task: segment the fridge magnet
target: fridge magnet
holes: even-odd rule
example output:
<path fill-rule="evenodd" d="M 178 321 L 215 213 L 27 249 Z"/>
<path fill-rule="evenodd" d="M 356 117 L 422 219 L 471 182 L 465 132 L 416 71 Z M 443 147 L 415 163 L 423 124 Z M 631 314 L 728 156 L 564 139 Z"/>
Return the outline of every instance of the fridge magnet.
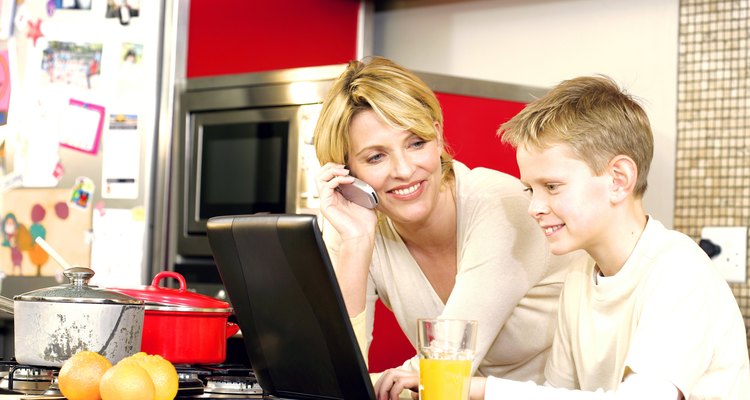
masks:
<path fill-rule="evenodd" d="M 56 164 L 52 173 L 53 177 L 59 181 L 60 180 L 61 180 L 65 172 L 64 166 L 62 164 L 59 160 Z"/>
<path fill-rule="evenodd" d="M 118 129 L 137 129 L 137 123 L 138 117 L 134 114 L 111 114 L 109 117 L 109 130 Z"/>
<path fill-rule="evenodd" d="M 54 13 L 57 7 L 56 4 L 56 0 L 48 0 L 47 3 L 46 7 L 47 15 L 51 17 Z"/>
<path fill-rule="evenodd" d="M 103 43 L 88 43 L 49 41 L 47 47 L 42 50 L 41 70 L 44 77 L 43 82 L 63 87 L 73 86 L 89 90 L 97 88 L 101 74 L 101 66 Z"/>
<path fill-rule="evenodd" d="M 138 104 L 142 101 L 139 96 L 142 91 L 144 83 L 143 77 L 145 73 L 144 69 L 143 58 L 144 49 L 142 44 L 134 43 L 123 43 L 120 54 L 120 61 L 117 82 L 117 98 L 122 100 L 125 104 Z"/>
<path fill-rule="evenodd" d="M 107 3 L 106 18 L 115 18 L 119 19 L 121 25 L 128 25 L 131 19 L 139 16 L 140 6 L 140 0 L 109 0 Z"/>
<path fill-rule="evenodd" d="M 106 213 L 105 203 L 104 201 L 100 201 L 95 204 L 94 209 L 97 213 L 100 216 L 104 216 Z"/>
<path fill-rule="evenodd" d="M 92 0 L 55 0 L 55 6 L 57 9 L 74 10 L 90 10 L 92 5 Z"/>
<path fill-rule="evenodd" d="M 98 152 L 98 148 L 102 132 L 105 115 L 105 110 L 103 106 L 88 103 L 70 98 L 68 106 L 61 114 L 59 128 L 60 145 L 64 147 L 69 148 L 94 155 Z"/>
<path fill-rule="evenodd" d="M 40 18 L 35 21 L 28 20 L 28 26 L 27 37 L 32 40 L 33 46 L 36 47 L 37 41 L 40 38 L 44 36 L 41 30 L 41 24 L 42 22 Z"/>
<path fill-rule="evenodd" d="M 70 203 L 79 208 L 86 209 L 92 200 L 94 195 L 95 185 L 93 181 L 86 177 L 77 177 L 70 199 Z"/>

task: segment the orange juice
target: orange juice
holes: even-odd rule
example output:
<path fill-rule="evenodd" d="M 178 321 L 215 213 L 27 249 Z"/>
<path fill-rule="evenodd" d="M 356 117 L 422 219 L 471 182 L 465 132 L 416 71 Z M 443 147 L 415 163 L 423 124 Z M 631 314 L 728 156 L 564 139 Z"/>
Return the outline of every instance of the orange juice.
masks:
<path fill-rule="evenodd" d="M 471 364 L 471 360 L 454 360 L 424 359 L 420 359 L 420 373 L 419 390 L 420 400 L 467 400 L 469 392 Z"/>

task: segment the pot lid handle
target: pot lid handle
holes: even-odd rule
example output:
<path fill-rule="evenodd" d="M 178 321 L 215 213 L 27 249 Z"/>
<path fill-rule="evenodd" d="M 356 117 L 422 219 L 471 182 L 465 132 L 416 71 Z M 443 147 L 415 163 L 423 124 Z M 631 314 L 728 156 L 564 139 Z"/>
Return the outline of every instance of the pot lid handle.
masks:
<path fill-rule="evenodd" d="M 89 280 L 93 277 L 95 273 L 92 269 L 83 267 L 72 267 L 65 270 L 64 274 L 70 281 L 72 285 L 76 288 L 80 288 L 84 286 L 88 286 Z"/>
<path fill-rule="evenodd" d="M 157 289 L 161 280 L 167 278 L 172 278 L 177 279 L 179 283 L 179 287 L 178 291 L 183 292 L 187 290 L 187 286 L 185 278 L 181 274 L 171 271 L 162 271 L 153 278 L 151 286 Z"/>

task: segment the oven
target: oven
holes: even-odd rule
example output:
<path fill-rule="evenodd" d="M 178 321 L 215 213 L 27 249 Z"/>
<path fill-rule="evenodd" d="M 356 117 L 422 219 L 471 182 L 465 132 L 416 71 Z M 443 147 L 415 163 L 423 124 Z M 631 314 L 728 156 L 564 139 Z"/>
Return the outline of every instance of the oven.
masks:
<path fill-rule="evenodd" d="M 312 180 L 319 168 L 312 141 L 314 129 L 323 100 L 335 78 L 343 71 L 343 66 L 324 66 L 218 77 L 190 79 L 179 99 L 176 144 L 177 165 L 174 178 L 177 184 L 174 199 L 176 210 L 176 254 L 184 258 L 212 256 L 206 235 L 206 221 L 212 216 L 260 213 L 316 213 L 318 206 L 317 194 Z"/>

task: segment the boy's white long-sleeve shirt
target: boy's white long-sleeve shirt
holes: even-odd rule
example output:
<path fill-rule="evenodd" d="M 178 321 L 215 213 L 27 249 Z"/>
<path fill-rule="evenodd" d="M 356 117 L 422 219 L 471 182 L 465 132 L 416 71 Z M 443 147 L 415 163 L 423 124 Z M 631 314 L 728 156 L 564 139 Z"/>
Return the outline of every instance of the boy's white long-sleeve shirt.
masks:
<path fill-rule="evenodd" d="M 549 385 L 566 390 L 529 385 L 509 397 L 520 399 L 569 398 L 640 398 L 631 395 L 647 382 L 668 382 L 682 392 L 686 399 L 750 399 L 750 372 L 745 327 L 738 305 L 729 287 L 714 269 L 711 261 L 693 240 L 681 233 L 668 229 L 650 217 L 646 228 L 623 268 L 615 276 L 595 279 L 597 271 L 593 263 L 569 272 L 562 292 L 557 331 L 545 372 Z M 509 398 L 507 391 L 524 384 L 489 379 L 485 393 L 485 399 Z M 622 381 L 629 376 L 637 376 L 640 380 L 626 385 Z"/>

